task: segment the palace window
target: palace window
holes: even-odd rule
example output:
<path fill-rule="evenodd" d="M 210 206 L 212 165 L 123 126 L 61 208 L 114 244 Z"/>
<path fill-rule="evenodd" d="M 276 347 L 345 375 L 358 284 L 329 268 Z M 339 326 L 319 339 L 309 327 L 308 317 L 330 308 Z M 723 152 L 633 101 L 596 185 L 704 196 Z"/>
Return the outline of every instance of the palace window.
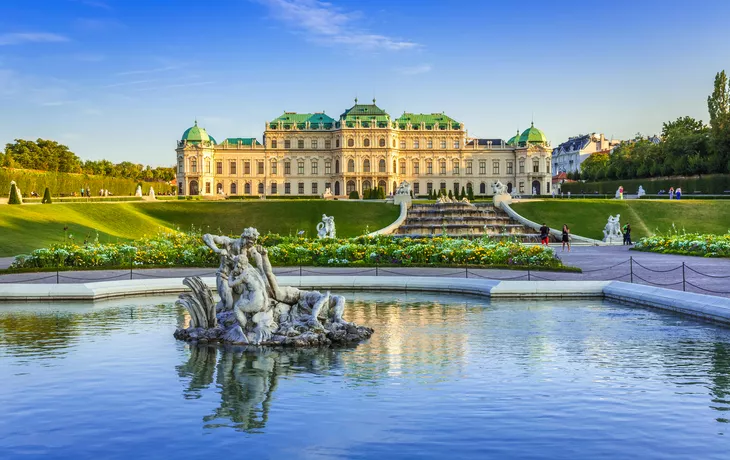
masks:
<path fill-rule="evenodd" d="M 257 188 L 259 196 L 264 194 L 264 184 L 260 182 L 259 183 Z"/>
<path fill-rule="evenodd" d="M 513 170 L 514 170 L 512 161 L 508 161 L 507 164 L 506 170 L 506 174 L 510 175 L 514 174 Z"/>
<path fill-rule="evenodd" d="M 325 161 L 325 175 L 331 175 L 331 161 Z"/>
<path fill-rule="evenodd" d="M 385 173 L 386 171 L 386 163 L 384 159 L 381 159 L 380 161 L 379 159 L 378 170 L 381 173 Z"/>
<path fill-rule="evenodd" d="M 221 175 L 223 174 L 223 162 L 221 161 L 217 161 L 216 164 L 216 174 Z"/>
<path fill-rule="evenodd" d="M 288 139 L 284 141 L 284 148 L 286 149 L 290 149 L 291 147 L 291 140 Z"/>
<path fill-rule="evenodd" d="M 313 182 L 311 185 L 311 192 L 313 195 L 317 195 L 318 193 L 318 184 L 317 182 Z"/>
<path fill-rule="evenodd" d="M 432 149 L 433 147 L 433 140 L 432 138 L 428 138 L 427 141 L 427 147 L 428 149 Z"/>
<path fill-rule="evenodd" d="M 324 183 L 324 187 L 325 191 L 327 189 L 331 189 L 331 184 L 330 182 L 326 182 Z"/>
<path fill-rule="evenodd" d="M 524 193 L 525 187 L 525 185 L 523 181 L 519 182 L 519 192 L 520 194 Z"/>
<path fill-rule="evenodd" d="M 335 174 L 339 174 L 340 172 L 340 164 L 339 160 L 335 160 Z"/>
<path fill-rule="evenodd" d="M 363 191 L 372 189 L 371 188 L 371 184 L 369 180 L 366 180 L 362 182 L 362 187 Z"/>
<path fill-rule="evenodd" d="M 441 182 L 439 188 L 445 192 L 446 190 L 446 182 Z"/>
<path fill-rule="evenodd" d="M 396 146 L 396 142 L 394 138 L 392 141 L 392 147 L 395 148 Z"/>
<path fill-rule="evenodd" d="M 406 149 L 406 142 L 405 140 L 401 140 L 400 143 L 400 149 Z"/>
<path fill-rule="evenodd" d="M 277 161 L 274 159 L 273 158 L 270 162 L 270 174 L 273 176 L 277 175 Z"/>
<path fill-rule="evenodd" d="M 400 173 L 401 175 L 405 175 L 406 173 L 406 161 L 405 159 L 401 159 L 400 162 Z"/>
<path fill-rule="evenodd" d="M 413 147 L 414 149 L 418 149 L 419 147 L 419 139 L 414 139 L 413 142 Z"/>
<path fill-rule="evenodd" d="M 347 142 L 348 142 L 348 147 L 354 147 L 354 139 L 350 138 Z"/>
<path fill-rule="evenodd" d="M 454 182 L 453 186 L 454 186 L 453 190 L 454 194 L 458 196 L 460 192 L 460 183 L 458 182 Z"/>
<path fill-rule="evenodd" d="M 533 171 L 534 173 L 538 173 L 539 171 L 539 161 L 538 159 L 534 159 L 533 162 Z"/>
<path fill-rule="evenodd" d="M 486 194 L 486 185 L 483 181 L 480 185 L 480 191 L 479 193 L 483 195 Z"/>
<path fill-rule="evenodd" d="M 260 175 L 264 175 L 265 166 L 264 161 L 258 161 L 257 164 L 257 174 Z"/>
<path fill-rule="evenodd" d="M 458 159 L 456 159 L 452 161 L 452 170 L 454 175 L 459 175 L 460 173 L 460 163 Z"/>
<path fill-rule="evenodd" d="M 453 148 L 455 149 L 459 149 L 460 147 L 460 141 L 457 139 L 453 141 Z"/>
<path fill-rule="evenodd" d="M 363 142 L 363 146 L 366 147 L 370 147 L 370 140 L 369 138 L 365 138 Z"/>
<path fill-rule="evenodd" d="M 236 168 L 236 162 L 234 161 L 230 161 L 229 163 L 230 175 L 234 175 L 234 177 L 237 173 Z"/>
<path fill-rule="evenodd" d="M 244 194 L 249 195 L 251 194 L 251 184 L 248 182 L 246 182 L 244 186 Z"/>
<path fill-rule="evenodd" d="M 499 169 L 499 162 L 497 161 L 493 161 L 493 175 L 498 175 L 500 174 Z"/>
<path fill-rule="evenodd" d="M 205 187 L 207 195 L 211 193 L 211 184 L 210 182 L 206 182 L 206 187 Z"/>
<path fill-rule="evenodd" d="M 339 148 L 340 146 L 340 140 L 338 137 L 336 140 L 336 147 Z"/>
<path fill-rule="evenodd" d="M 191 171 L 193 173 L 197 173 L 197 159 L 193 157 L 193 158 L 190 159 Z"/>
<path fill-rule="evenodd" d="M 287 183 L 284 184 L 284 193 L 288 195 L 291 194 L 291 184 L 287 182 Z"/>
<path fill-rule="evenodd" d="M 431 194 L 433 190 L 433 186 L 432 182 L 427 182 L 426 186 L 427 190 L 427 194 Z"/>
<path fill-rule="evenodd" d="M 299 195 L 303 195 L 304 193 L 304 184 L 303 182 L 299 182 L 298 185 L 298 193 Z"/>
<path fill-rule="evenodd" d="M 276 195 L 278 191 L 277 188 L 277 183 L 275 182 L 271 182 L 270 186 L 271 188 L 271 193 L 272 195 Z"/>
<path fill-rule="evenodd" d="M 419 175 L 420 171 L 420 161 L 418 160 L 413 160 L 413 166 L 412 164 L 413 171 L 413 175 Z"/>
<path fill-rule="evenodd" d="M 297 148 L 300 149 L 304 149 L 304 140 L 300 139 L 297 142 Z"/>
<path fill-rule="evenodd" d="M 440 148 L 442 149 L 446 149 L 447 147 L 447 143 L 446 139 L 441 139 L 440 144 Z"/>
<path fill-rule="evenodd" d="M 311 140 L 311 149 L 317 149 L 318 147 L 318 142 L 315 138 L 315 140 Z"/>
<path fill-rule="evenodd" d="M 331 149 L 331 139 L 326 139 L 325 142 L 324 147 L 325 145 L 325 149 Z"/>
<path fill-rule="evenodd" d="M 206 173 L 211 173 L 211 162 L 210 160 L 206 160 L 205 162 L 206 168 Z"/>
<path fill-rule="evenodd" d="M 394 158 L 392 165 L 392 169 L 391 172 L 395 174 L 397 172 L 397 168 L 396 161 Z"/>
<path fill-rule="evenodd" d="M 426 160 L 426 170 L 427 170 L 426 174 L 428 175 L 432 175 L 433 173 L 433 164 L 432 160 Z"/>
<path fill-rule="evenodd" d="M 384 147 L 386 146 L 386 142 L 385 138 L 380 138 L 379 141 L 379 147 Z"/>
<path fill-rule="evenodd" d="M 470 161 L 466 161 L 466 173 L 467 175 L 471 175 L 473 174 L 473 170 L 472 165 L 473 167 L 473 161 L 469 160 Z"/>
<path fill-rule="evenodd" d="M 347 194 L 349 194 L 354 191 L 356 190 L 356 186 L 355 181 L 351 180 L 346 182 L 346 190 Z"/>
<path fill-rule="evenodd" d="M 289 161 L 285 161 L 284 164 L 284 175 L 290 175 L 291 173 L 291 162 Z"/>
<path fill-rule="evenodd" d="M 519 163 L 519 172 L 520 174 L 524 174 L 525 172 L 525 164 L 524 160 L 520 160 Z"/>
<path fill-rule="evenodd" d="M 347 165 L 347 172 L 351 173 L 355 172 L 355 164 L 353 159 L 349 159 Z"/>
<path fill-rule="evenodd" d="M 479 164 L 479 174 L 482 175 L 486 175 L 486 161 L 480 161 Z"/>
<path fill-rule="evenodd" d="M 271 142 L 271 148 L 277 149 L 275 148 L 277 148 L 277 144 L 278 144 L 276 139 L 272 139 Z"/>
<path fill-rule="evenodd" d="M 236 195 L 237 193 L 237 185 L 234 181 L 230 186 L 230 194 L 232 195 Z"/>
<path fill-rule="evenodd" d="M 418 182 L 414 182 L 413 185 L 413 191 L 414 195 L 416 195 L 420 194 L 420 187 Z"/>
<path fill-rule="evenodd" d="M 446 173 L 446 160 L 440 160 L 439 163 L 439 168 L 440 172 L 438 172 L 442 175 L 445 175 Z"/>
<path fill-rule="evenodd" d="M 366 159 L 363 162 L 363 172 L 369 173 L 370 171 L 370 160 Z"/>
<path fill-rule="evenodd" d="M 549 161 L 546 161 L 546 173 L 549 174 L 550 174 L 551 170 L 550 172 L 550 165 Z"/>
<path fill-rule="evenodd" d="M 303 175 L 304 173 L 304 162 L 303 160 L 299 160 L 297 163 L 298 169 L 298 173 L 299 175 Z"/>
<path fill-rule="evenodd" d="M 316 160 L 312 160 L 311 163 L 311 174 L 314 175 L 318 175 L 318 161 Z"/>
<path fill-rule="evenodd" d="M 244 161 L 244 175 L 249 175 L 251 174 L 251 170 L 250 161 Z"/>
<path fill-rule="evenodd" d="M 183 173 L 184 171 L 184 160 L 180 159 L 179 158 L 178 165 L 178 173 Z"/>

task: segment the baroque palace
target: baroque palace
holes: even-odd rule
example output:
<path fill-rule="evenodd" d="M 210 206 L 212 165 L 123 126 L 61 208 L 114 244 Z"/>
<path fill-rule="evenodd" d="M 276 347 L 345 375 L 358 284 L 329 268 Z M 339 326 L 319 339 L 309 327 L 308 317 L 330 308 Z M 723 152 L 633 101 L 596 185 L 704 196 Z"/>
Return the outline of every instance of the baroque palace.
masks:
<path fill-rule="evenodd" d="M 381 187 L 391 195 L 402 180 L 411 182 L 414 195 L 428 195 L 430 191 L 471 189 L 475 195 L 492 195 L 492 183 L 498 180 L 507 185 L 509 192 L 520 194 L 549 194 L 551 182 L 551 150 L 545 134 L 533 126 L 507 140 L 470 138 L 463 124 L 441 113 L 425 114 L 406 113 L 395 119 L 375 104 L 359 104 L 355 98 L 355 105 L 335 119 L 323 113 L 301 113 L 287 112 L 265 125 L 263 144 L 255 138 L 228 138 L 219 143 L 197 124 L 186 130 L 177 145 L 177 176 L 179 195 L 321 195 L 328 187 L 335 196 L 345 196 L 354 191 L 361 193 L 370 188 Z"/>

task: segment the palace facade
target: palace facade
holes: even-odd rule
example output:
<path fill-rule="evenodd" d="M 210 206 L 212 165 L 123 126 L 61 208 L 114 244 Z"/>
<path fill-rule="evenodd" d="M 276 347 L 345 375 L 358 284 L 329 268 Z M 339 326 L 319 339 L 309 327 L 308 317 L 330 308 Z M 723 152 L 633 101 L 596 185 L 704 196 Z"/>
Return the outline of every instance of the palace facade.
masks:
<path fill-rule="evenodd" d="M 367 189 L 382 187 L 388 195 L 393 193 L 400 182 L 406 180 L 411 183 L 414 195 L 428 195 L 429 191 L 472 189 L 475 195 L 492 195 L 492 183 L 500 180 L 515 194 L 549 194 L 551 182 L 551 150 L 545 134 L 533 126 L 507 140 L 470 138 L 463 124 L 442 113 L 422 114 L 406 113 L 395 119 L 375 104 L 358 104 L 357 98 L 353 106 L 335 119 L 323 113 L 301 113 L 287 112 L 266 124 L 262 144 L 255 138 L 228 138 L 219 143 L 197 124 L 185 131 L 176 148 L 178 192 L 182 195 L 321 195 L 328 187 L 335 196 L 346 196 L 354 190 L 361 194 Z"/>

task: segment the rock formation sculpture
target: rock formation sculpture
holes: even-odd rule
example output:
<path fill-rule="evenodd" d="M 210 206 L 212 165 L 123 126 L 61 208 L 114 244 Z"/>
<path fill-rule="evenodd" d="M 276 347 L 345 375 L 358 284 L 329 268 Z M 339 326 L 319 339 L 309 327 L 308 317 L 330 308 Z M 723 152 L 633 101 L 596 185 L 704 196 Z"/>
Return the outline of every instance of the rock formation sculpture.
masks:
<path fill-rule="evenodd" d="M 300 290 L 294 287 L 280 286 L 273 272 L 266 249 L 257 244 L 258 232 L 255 228 L 246 228 L 239 239 L 205 233 L 202 241 L 220 256 L 220 265 L 216 275 L 216 285 L 220 300 L 216 303 L 208 286 L 198 277 L 187 278 L 183 281 L 193 292 L 181 294 L 176 304 L 188 310 L 191 318 L 189 327 L 177 329 L 174 335 L 177 339 L 194 342 L 222 342 L 258 345 L 311 346 L 355 343 L 370 337 L 374 333 L 372 329 L 347 322 L 343 318 L 345 303 L 344 297 L 326 292 Z"/>
<path fill-rule="evenodd" d="M 319 238 L 336 238 L 336 232 L 334 220 L 334 217 L 323 214 L 321 222 L 317 224 L 317 227 L 316 227 Z"/>
<path fill-rule="evenodd" d="M 617 242 L 623 242 L 623 237 L 622 233 L 620 229 L 620 215 L 618 214 L 614 217 L 609 215 L 608 221 L 603 230 L 604 236 L 603 241 L 608 243 Z"/>

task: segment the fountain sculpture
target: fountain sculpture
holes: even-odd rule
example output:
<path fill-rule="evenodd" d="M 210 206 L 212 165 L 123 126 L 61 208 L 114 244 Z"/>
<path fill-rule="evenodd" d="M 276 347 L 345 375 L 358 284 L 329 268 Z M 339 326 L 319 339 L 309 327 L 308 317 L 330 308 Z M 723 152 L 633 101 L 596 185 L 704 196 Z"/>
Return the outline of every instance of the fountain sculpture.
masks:
<path fill-rule="evenodd" d="M 138 185 L 135 191 L 135 197 L 141 197 L 143 196 L 142 191 L 142 189 L 140 185 Z"/>
<path fill-rule="evenodd" d="M 150 187 L 149 191 L 149 195 L 150 199 L 156 199 L 156 196 L 153 187 Z"/>
<path fill-rule="evenodd" d="M 640 185 L 638 189 L 637 196 L 639 198 L 640 198 L 646 195 L 646 193 L 643 187 L 643 186 Z"/>
<path fill-rule="evenodd" d="M 618 214 L 614 217 L 609 215 L 608 221 L 603 230 L 604 236 L 603 241 L 609 243 L 619 242 L 623 242 L 623 235 L 620 229 L 620 214 Z"/>
<path fill-rule="evenodd" d="M 220 301 L 215 302 L 211 290 L 199 277 L 188 277 L 183 281 L 193 292 L 181 294 L 176 304 L 187 309 L 191 316 L 189 328 L 177 328 L 174 335 L 177 339 L 193 342 L 221 342 L 258 345 L 309 346 L 345 345 L 359 342 L 370 337 L 373 329 L 347 322 L 342 317 L 345 306 L 345 297 L 314 291 L 305 291 L 292 287 L 280 286 L 273 272 L 266 249 L 256 243 L 260 233 L 254 228 L 246 228 L 239 238 L 207 234 L 203 236 L 204 243 L 220 256 L 220 265 L 216 275 L 216 285 Z"/>
<path fill-rule="evenodd" d="M 322 220 L 316 227 L 319 239 L 328 238 L 336 238 L 336 232 L 334 220 L 334 217 L 323 214 L 322 216 Z"/>

